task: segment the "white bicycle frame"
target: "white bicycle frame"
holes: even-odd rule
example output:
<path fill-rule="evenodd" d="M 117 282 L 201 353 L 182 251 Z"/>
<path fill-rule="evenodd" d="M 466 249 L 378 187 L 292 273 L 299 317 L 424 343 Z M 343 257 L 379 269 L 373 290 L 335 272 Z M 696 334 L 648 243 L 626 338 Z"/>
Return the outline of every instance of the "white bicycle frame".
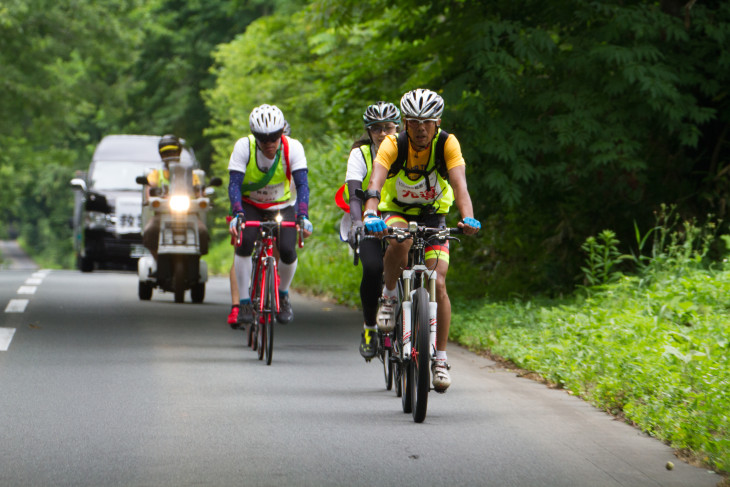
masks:
<path fill-rule="evenodd" d="M 428 284 L 427 289 L 429 296 L 429 320 L 431 352 L 432 358 L 436 353 L 437 306 L 436 297 L 436 288 L 437 272 L 434 270 L 429 273 L 429 269 L 424 265 L 417 265 L 410 269 L 406 269 L 402 271 L 402 279 L 404 287 L 403 292 L 404 298 L 402 304 L 402 330 L 403 354 L 405 359 L 410 359 L 411 355 L 412 319 L 412 298 L 415 291 L 415 279 L 419 278 L 423 279 L 424 275 L 428 275 Z"/>

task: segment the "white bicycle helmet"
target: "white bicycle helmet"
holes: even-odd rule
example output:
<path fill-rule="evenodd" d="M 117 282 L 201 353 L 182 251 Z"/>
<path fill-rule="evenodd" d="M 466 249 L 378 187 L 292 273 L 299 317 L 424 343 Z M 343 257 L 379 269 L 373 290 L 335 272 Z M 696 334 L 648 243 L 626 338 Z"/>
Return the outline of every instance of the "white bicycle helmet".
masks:
<path fill-rule="evenodd" d="M 250 115 L 249 120 L 250 130 L 255 137 L 266 137 L 273 134 L 278 134 L 280 136 L 284 129 L 286 123 L 283 114 L 279 108 L 273 105 L 264 104 L 253 109 Z"/>
<path fill-rule="evenodd" d="M 363 115 L 363 120 L 366 127 L 368 127 L 376 123 L 389 122 L 395 123 L 396 125 L 400 125 L 400 112 L 394 104 L 382 101 L 380 101 L 375 104 L 369 105 Z"/>
<path fill-rule="evenodd" d="M 401 111 L 405 119 L 413 118 L 414 119 L 430 119 L 434 120 L 440 118 L 443 112 L 444 106 L 444 102 L 441 96 L 434 92 L 427 89 L 415 89 L 404 94 L 400 102 Z"/>

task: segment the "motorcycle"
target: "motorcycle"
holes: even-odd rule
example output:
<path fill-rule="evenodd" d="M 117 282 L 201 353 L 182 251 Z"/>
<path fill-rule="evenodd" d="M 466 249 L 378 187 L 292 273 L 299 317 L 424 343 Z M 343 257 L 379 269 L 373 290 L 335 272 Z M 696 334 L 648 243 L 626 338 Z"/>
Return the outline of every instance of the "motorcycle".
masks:
<path fill-rule="evenodd" d="M 205 288 L 208 278 L 207 263 L 201 259 L 200 240 L 198 221 L 205 222 L 207 212 L 211 208 L 209 196 L 214 192 L 212 186 L 220 186 L 223 180 L 214 176 L 206 186 L 203 171 L 179 164 L 172 164 L 170 168 L 170 185 L 167 197 L 161 193 L 161 188 L 151 188 L 147 204 L 143 206 L 143 229 L 148 219 L 154 217 L 160 217 L 160 228 L 158 240 L 158 261 L 149 253 L 138 259 L 138 292 L 140 300 L 150 300 L 155 287 L 164 291 L 173 292 L 175 303 L 183 302 L 185 291 L 189 289 L 192 303 L 202 303 L 205 297 Z M 146 176 L 140 176 L 135 180 L 144 187 L 148 182 Z M 198 178 L 197 184 L 193 184 L 193 173 Z"/>

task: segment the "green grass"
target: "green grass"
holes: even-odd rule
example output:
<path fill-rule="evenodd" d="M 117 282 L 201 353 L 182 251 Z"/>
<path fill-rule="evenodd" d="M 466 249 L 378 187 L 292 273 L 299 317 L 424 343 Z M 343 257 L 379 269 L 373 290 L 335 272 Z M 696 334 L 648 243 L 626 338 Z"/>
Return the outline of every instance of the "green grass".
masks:
<path fill-rule="evenodd" d="M 586 299 L 577 298 L 563 302 L 527 302 L 497 303 L 487 301 L 456 304 L 450 338 L 474 350 L 488 351 L 512 362 L 519 367 L 536 372 L 548 380 L 584 398 L 597 407 L 620 416 L 675 448 L 685 450 L 711 467 L 724 471 L 730 471 L 730 349 L 727 332 L 728 292 L 730 288 L 730 269 L 717 272 L 697 271 L 685 276 L 669 276 L 644 287 L 639 278 L 624 278 Z"/>

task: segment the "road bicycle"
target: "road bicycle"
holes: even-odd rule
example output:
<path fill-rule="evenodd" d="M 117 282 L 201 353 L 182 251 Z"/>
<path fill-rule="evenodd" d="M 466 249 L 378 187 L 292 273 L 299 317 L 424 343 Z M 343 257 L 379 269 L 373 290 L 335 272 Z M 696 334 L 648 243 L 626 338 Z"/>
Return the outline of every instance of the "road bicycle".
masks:
<path fill-rule="evenodd" d="M 274 220 L 266 221 L 244 221 L 241 215 L 237 217 L 238 238 L 235 243 L 239 247 L 242 242 L 242 231 L 244 227 L 258 227 L 260 231 L 254 246 L 252 254 L 252 271 L 250 285 L 250 296 L 254 317 L 253 322 L 248 328 L 247 334 L 249 346 L 257 352 L 259 361 L 265 359 L 267 365 L 271 365 L 273 353 L 274 327 L 275 318 L 280 310 L 279 295 L 279 281 L 277 258 L 274 251 L 276 247 L 277 231 L 280 227 L 291 228 L 297 227 L 295 222 L 283 221 L 281 215 L 277 214 Z M 299 248 L 303 247 L 302 233 L 300 229 L 299 236 Z"/>
<path fill-rule="evenodd" d="M 411 413 L 415 422 L 419 423 L 424 421 L 427 411 L 428 394 L 431 389 L 431 364 L 436 351 L 437 308 L 436 297 L 436 286 L 437 274 L 435 269 L 428 268 L 425 263 L 425 251 L 428 246 L 442 244 L 448 240 L 459 240 L 451 234 L 463 234 L 462 228 L 436 228 L 420 226 L 415 222 L 409 222 L 407 228 L 395 227 L 388 227 L 389 234 L 383 238 L 397 239 L 398 243 L 408 239 L 414 240 L 409 252 L 407 267 L 402 270 L 398 283 L 394 336 L 392 347 L 396 380 L 400 383 L 395 392 L 402 398 L 402 408 L 405 413 Z"/>

